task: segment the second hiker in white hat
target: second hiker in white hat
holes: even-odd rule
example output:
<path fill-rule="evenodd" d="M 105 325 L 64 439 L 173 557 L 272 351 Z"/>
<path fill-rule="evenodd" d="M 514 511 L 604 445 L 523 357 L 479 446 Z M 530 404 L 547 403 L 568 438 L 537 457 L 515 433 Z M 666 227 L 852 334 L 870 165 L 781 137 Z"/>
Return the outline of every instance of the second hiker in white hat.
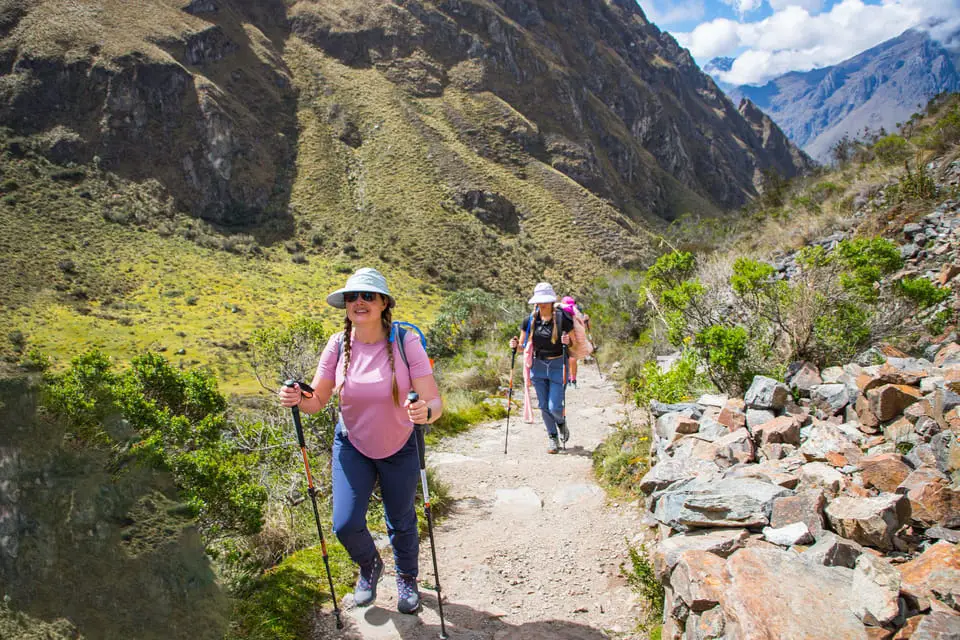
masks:
<path fill-rule="evenodd" d="M 550 283 L 542 282 L 537 284 L 528 303 L 536 305 L 530 316 L 522 324 L 519 337 L 513 337 L 510 341 L 511 350 L 523 345 L 525 368 L 525 382 L 528 378 L 536 392 L 539 406 L 549 439 L 548 453 L 557 453 L 560 439 L 566 442 L 570 436 L 564 413 L 566 363 L 564 357 L 564 346 L 571 343 L 571 332 L 574 326 L 572 317 L 555 305 L 558 297 Z"/>

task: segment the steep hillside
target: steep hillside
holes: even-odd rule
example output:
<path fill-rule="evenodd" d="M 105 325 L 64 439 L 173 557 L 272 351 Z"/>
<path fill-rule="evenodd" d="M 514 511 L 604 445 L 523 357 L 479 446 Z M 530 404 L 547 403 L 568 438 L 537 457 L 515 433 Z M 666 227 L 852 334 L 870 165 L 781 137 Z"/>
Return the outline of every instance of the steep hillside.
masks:
<path fill-rule="evenodd" d="M 688 211 L 707 215 L 745 203 L 765 168 L 790 176 L 810 165 L 775 129 L 748 123 L 669 35 L 660 32 L 632 1 L 328 1 L 176 0 L 69 2 L 58 0 L 9 0 L 0 4 L 0 125 L 6 128 L 0 232 L 4 242 L 2 278 L 11 303 L 3 319 L 40 346 L 59 352 L 95 343 L 126 354 L 148 345 L 172 346 L 196 335 L 183 348 L 203 363 L 237 358 L 214 344 L 241 345 L 246 329 L 275 321 L 276 313 L 315 312 L 320 293 L 361 263 L 379 266 L 405 289 L 416 314 L 427 314 L 441 291 L 474 286 L 512 295 L 545 278 L 570 291 L 613 265 L 647 263 L 653 254 L 650 238 L 668 220 Z M 185 301 L 180 317 L 171 318 L 164 311 Z"/>
<path fill-rule="evenodd" d="M 891 132 L 937 93 L 960 90 L 960 75 L 949 52 L 924 31 L 909 30 L 900 35 L 837 65 L 803 73 L 794 72 L 783 75 L 761 87 L 743 86 L 726 88 L 733 101 L 746 98 L 772 117 L 794 143 L 816 159 L 827 162 L 831 147 L 846 134 L 854 138 L 866 128 L 876 131 L 882 127 Z"/>

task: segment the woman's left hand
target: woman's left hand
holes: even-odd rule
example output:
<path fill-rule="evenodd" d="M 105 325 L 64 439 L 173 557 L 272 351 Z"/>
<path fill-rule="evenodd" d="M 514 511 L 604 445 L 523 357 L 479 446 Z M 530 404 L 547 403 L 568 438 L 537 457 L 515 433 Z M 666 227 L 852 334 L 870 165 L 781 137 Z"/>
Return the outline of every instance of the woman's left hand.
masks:
<path fill-rule="evenodd" d="M 427 412 L 428 414 L 427 403 L 423 400 L 418 400 L 415 402 L 406 404 L 407 411 L 409 419 L 415 424 L 427 424 Z"/>

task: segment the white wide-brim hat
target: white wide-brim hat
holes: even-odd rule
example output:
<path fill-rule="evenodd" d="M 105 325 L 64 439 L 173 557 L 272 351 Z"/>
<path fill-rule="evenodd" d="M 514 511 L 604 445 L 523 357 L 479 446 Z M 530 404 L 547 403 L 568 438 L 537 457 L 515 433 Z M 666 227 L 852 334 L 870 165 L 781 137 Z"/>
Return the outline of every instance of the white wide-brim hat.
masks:
<path fill-rule="evenodd" d="M 528 302 L 530 304 L 553 303 L 557 302 L 557 296 L 551 284 L 544 282 L 536 284 L 533 295 Z"/>
<path fill-rule="evenodd" d="M 385 277 L 377 270 L 373 268 L 361 268 L 349 277 L 344 287 L 329 294 L 326 299 L 327 303 L 334 307 L 342 309 L 346 308 L 344 293 L 351 292 L 373 292 L 382 294 L 388 298 L 388 308 L 395 307 L 395 301 L 389 291 Z"/>

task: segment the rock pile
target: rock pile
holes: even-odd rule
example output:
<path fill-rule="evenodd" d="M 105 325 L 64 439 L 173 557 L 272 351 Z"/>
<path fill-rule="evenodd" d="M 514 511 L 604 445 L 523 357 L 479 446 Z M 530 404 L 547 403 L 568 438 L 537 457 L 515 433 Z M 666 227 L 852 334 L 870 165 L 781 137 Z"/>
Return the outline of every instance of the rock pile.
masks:
<path fill-rule="evenodd" d="M 783 382 L 758 375 L 742 399 L 703 395 L 696 403 L 651 406 L 656 417 L 653 453 L 656 463 L 641 481 L 650 515 L 660 529 L 660 539 L 652 552 L 653 568 L 666 588 L 663 639 L 754 638 L 833 638 L 907 639 L 960 638 L 960 343 L 941 344 L 931 360 L 909 358 L 888 346 L 876 347 L 852 364 L 820 370 L 807 362 L 791 365 Z"/>

